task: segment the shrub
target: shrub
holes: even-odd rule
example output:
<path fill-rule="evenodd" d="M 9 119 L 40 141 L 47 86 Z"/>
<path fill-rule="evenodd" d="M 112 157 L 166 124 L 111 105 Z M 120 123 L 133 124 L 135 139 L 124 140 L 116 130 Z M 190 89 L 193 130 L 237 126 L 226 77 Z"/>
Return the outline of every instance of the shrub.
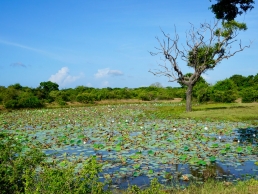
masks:
<path fill-rule="evenodd" d="M 11 109 L 20 108 L 38 108 L 43 107 L 43 104 L 37 97 L 33 96 L 21 96 L 16 100 L 9 100 L 4 103 L 5 108 Z"/>
<path fill-rule="evenodd" d="M 18 107 L 18 101 L 16 100 L 9 100 L 4 103 L 4 107 L 9 109 L 13 109 Z"/>
<path fill-rule="evenodd" d="M 203 103 L 201 102 L 206 102 L 210 101 L 211 90 L 208 84 L 206 83 L 201 83 L 197 85 L 194 88 L 194 95 L 197 99 L 198 102 Z"/>
<path fill-rule="evenodd" d="M 60 106 L 64 106 L 68 104 L 64 101 L 60 99 L 59 101 L 58 99 L 58 103 Z"/>
<path fill-rule="evenodd" d="M 98 174 L 101 170 L 102 165 L 98 164 L 95 157 L 91 157 L 84 162 L 82 169 L 75 173 L 76 164 L 73 164 L 65 160 L 58 164 L 57 165 L 47 164 L 44 165 L 39 173 L 34 169 L 32 172 L 28 169 L 25 175 L 26 185 L 25 189 L 26 193 L 30 194 L 39 193 L 65 193 L 69 194 L 84 193 L 109 193 L 109 191 L 104 191 L 104 186 L 105 184 L 98 181 Z"/>
<path fill-rule="evenodd" d="M 95 95 L 94 95 L 90 93 L 84 93 L 77 95 L 76 99 L 78 102 L 85 103 L 93 103 L 95 100 Z"/>
<path fill-rule="evenodd" d="M 237 98 L 238 97 L 237 92 L 237 87 L 233 81 L 229 79 L 225 79 L 225 80 L 217 82 L 212 88 L 211 97 L 212 100 L 216 102 L 224 102 L 229 103 L 234 102 Z"/>
<path fill-rule="evenodd" d="M 139 98 L 144 101 L 151 101 L 156 99 L 157 97 L 157 92 L 153 91 L 144 91 L 139 94 Z"/>
<path fill-rule="evenodd" d="M 33 96 L 25 96 L 27 97 L 19 98 L 18 103 L 18 108 L 39 108 L 43 106 L 43 104 L 37 97 Z"/>
<path fill-rule="evenodd" d="M 29 169 L 35 169 L 39 163 L 43 160 L 45 155 L 38 149 L 32 149 L 26 152 L 22 152 L 22 144 L 17 140 L 16 140 L 11 136 L 1 132 L 0 135 L 0 190 L 2 194 L 9 193 L 17 193 L 24 192 L 24 182 L 25 180 L 23 176 L 25 171 Z"/>
<path fill-rule="evenodd" d="M 241 93 L 242 101 L 244 103 L 253 102 L 258 101 L 258 92 L 255 88 L 251 87 L 243 89 Z"/>

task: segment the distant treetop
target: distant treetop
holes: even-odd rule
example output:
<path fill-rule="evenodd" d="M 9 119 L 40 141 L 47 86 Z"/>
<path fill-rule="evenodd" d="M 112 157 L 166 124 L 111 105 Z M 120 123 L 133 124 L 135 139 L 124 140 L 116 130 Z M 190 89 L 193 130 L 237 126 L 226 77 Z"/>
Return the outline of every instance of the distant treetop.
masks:
<path fill-rule="evenodd" d="M 240 15 L 249 10 L 251 10 L 254 8 L 253 4 L 255 3 L 254 0 L 216 0 L 217 2 L 217 3 L 212 5 L 210 8 L 214 14 L 215 14 L 217 19 L 221 19 L 229 21 L 233 20 L 238 16 L 236 15 Z"/>

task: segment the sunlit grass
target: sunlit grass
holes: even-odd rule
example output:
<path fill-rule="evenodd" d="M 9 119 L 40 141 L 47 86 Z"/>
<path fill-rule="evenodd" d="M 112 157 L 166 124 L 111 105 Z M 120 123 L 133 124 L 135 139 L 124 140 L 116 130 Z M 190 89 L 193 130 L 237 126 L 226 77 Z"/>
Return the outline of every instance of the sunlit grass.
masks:
<path fill-rule="evenodd" d="M 149 187 L 143 190 L 139 190 L 138 188 L 133 186 L 127 190 L 122 193 L 125 194 L 132 194 L 136 193 L 141 194 L 166 194 L 170 193 L 177 194 L 226 194 L 246 194 L 248 193 L 253 194 L 257 194 L 258 192 L 258 181 L 253 179 L 246 181 L 240 181 L 235 184 L 234 183 L 226 182 L 222 182 L 211 180 L 208 181 L 201 185 L 199 184 L 191 184 L 186 188 L 184 189 L 176 187 L 173 187 L 169 189 L 162 188 L 162 186 L 161 185 L 157 183 L 153 184 Z"/>
<path fill-rule="evenodd" d="M 208 120 L 212 121 L 216 120 L 218 121 L 222 120 L 231 121 L 250 121 L 254 123 L 258 123 L 258 103 L 243 103 L 221 104 L 194 104 L 192 108 L 192 112 L 185 112 L 185 104 L 179 104 L 177 106 L 168 104 L 163 106 L 159 106 L 154 110 L 148 110 L 146 115 L 153 116 L 153 115 L 159 118 L 167 119 L 178 118 L 187 119 L 185 118 L 200 120 Z"/>

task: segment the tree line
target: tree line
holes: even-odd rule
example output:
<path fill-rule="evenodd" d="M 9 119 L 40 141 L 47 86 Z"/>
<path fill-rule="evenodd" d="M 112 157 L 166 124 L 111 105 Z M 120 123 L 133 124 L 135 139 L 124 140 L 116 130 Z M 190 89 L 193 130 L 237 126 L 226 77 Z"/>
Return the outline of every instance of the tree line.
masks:
<path fill-rule="evenodd" d="M 18 83 L 8 86 L 9 87 L 0 86 L 0 104 L 6 108 L 10 109 L 23 108 L 39 108 L 44 106 L 49 103 L 56 103 L 63 107 L 69 102 L 77 102 L 85 104 L 88 104 L 103 100 L 136 99 L 144 101 L 165 100 L 172 100 L 175 98 L 181 98 L 185 101 L 187 87 L 183 84 L 179 87 L 164 87 L 158 82 L 147 87 L 131 88 L 111 88 L 109 87 L 100 89 L 91 87 L 81 86 L 74 88 L 63 89 L 59 90 L 59 85 L 50 81 L 45 82 L 41 82 L 37 88 L 31 88 L 26 86 L 22 86 Z M 258 74 L 252 75 L 246 77 L 241 75 L 234 75 L 229 78 L 219 81 L 215 85 L 208 84 L 201 76 L 193 90 L 193 100 L 197 101 L 201 103 L 208 102 L 217 102 L 230 103 L 235 101 L 236 99 L 241 98 L 243 102 L 258 102 Z"/>

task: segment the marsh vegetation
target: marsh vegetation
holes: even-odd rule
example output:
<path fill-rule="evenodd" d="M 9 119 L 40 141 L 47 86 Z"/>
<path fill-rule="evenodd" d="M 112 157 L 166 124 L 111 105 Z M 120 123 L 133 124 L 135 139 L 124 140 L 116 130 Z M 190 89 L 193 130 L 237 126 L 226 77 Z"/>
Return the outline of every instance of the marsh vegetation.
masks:
<path fill-rule="evenodd" d="M 46 192 L 50 188 L 54 188 L 63 185 L 62 181 L 67 182 L 66 192 L 82 188 L 82 192 L 88 193 L 91 189 L 96 189 L 96 193 L 101 192 L 115 192 L 118 188 L 120 192 L 128 188 L 127 193 L 130 189 L 145 188 L 150 189 L 153 184 L 164 189 L 183 189 L 191 183 L 203 185 L 211 179 L 217 181 L 218 186 L 227 183 L 232 189 L 236 182 L 250 180 L 253 185 L 258 178 L 258 149 L 257 145 L 258 141 L 257 119 L 258 112 L 257 103 L 241 104 L 217 104 L 195 105 L 192 113 L 186 113 L 182 102 L 155 102 L 149 103 L 121 104 L 48 109 L 38 109 L 7 111 L 3 111 L 0 116 L 1 122 L 2 145 L 1 152 L 6 152 L 9 148 L 10 152 L 1 155 L 1 169 L 5 177 L 11 176 L 15 178 L 3 179 L 7 185 L 16 185 L 14 189 L 23 188 L 22 192 L 33 193 L 37 190 Z M 230 116 L 232 110 L 235 110 L 235 117 Z M 38 153 L 35 157 L 30 153 Z M 98 187 L 92 188 L 90 183 Z M 48 186 L 51 182 L 56 185 Z M 16 143 L 8 143 L 10 141 L 15 141 Z M 15 149 L 16 144 L 20 149 Z M 189 187 L 195 189 L 194 185 Z M 3 159 L 8 156 L 8 160 Z"/>

